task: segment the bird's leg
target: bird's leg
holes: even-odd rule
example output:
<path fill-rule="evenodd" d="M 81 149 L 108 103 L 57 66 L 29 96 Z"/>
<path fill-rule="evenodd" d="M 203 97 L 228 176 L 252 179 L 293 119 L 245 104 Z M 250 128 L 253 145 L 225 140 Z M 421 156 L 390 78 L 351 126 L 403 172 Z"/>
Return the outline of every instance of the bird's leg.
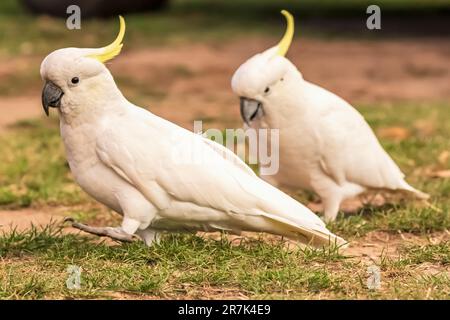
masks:
<path fill-rule="evenodd" d="M 136 235 L 125 232 L 121 227 L 94 227 L 84 224 L 77 222 L 72 218 L 67 218 L 63 221 L 67 222 L 71 222 L 72 226 L 73 227 L 82 231 L 99 236 L 108 237 L 115 240 L 123 242 L 131 242 L 135 241 L 139 239 Z"/>
<path fill-rule="evenodd" d="M 143 239 L 143 240 L 147 246 L 151 246 L 154 242 L 157 244 L 159 244 L 160 240 L 160 233 L 153 229 L 149 228 L 142 230 L 138 230 L 136 233 L 139 237 Z"/>
<path fill-rule="evenodd" d="M 326 197 L 328 198 L 322 198 L 322 200 L 324 208 L 324 221 L 326 222 L 330 222 L 335 220 L 339 211 L 340 206 L 342 198 L 339 196 L 334 195 L 336 196 Z"/>

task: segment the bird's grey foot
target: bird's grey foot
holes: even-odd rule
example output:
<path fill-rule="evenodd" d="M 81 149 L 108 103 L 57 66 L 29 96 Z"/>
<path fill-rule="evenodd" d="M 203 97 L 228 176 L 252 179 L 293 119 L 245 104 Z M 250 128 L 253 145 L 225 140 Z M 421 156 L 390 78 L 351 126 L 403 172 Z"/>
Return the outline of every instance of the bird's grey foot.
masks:
<path fill-rule="evenodd" d="M 67 218 L 63 221 L 67 222 L 71 222 L 72 226 L 73 227 L 82 231 L 99 236 L 104 237 L 108 237 L 114 240 L 125 242 L 134 242 L 140 238 L 133 234 L 128 234 L 119 227 L 113 228 L 115 227 L 94 227 L 90 226 L 77 222 L 71 218 Z"/>

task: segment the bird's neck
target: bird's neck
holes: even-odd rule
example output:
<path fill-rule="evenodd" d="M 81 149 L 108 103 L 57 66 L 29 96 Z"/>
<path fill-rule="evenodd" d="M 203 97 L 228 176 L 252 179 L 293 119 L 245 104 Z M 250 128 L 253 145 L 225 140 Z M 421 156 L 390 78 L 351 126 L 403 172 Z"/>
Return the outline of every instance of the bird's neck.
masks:
<path fill-rule="evenodd" d="M 282 86 L 282 90 L 275 95 L 272 95 L 270 100 L 265 103 L 267 105 L 265 109 L 266 115 L 263 120 L 266 122 L 266 127 L 280 129 L 292 125 L 298 125 L 298 117 L 302 117 L 307 110 L 304 106 L 305 94 L 308 84 L 303 78 L 299 72 L 291 72 L 285 76 L 285 84 Z"/>
<path fill-rule="evenodd" d="M 60 121 L 62 125 L 67 125 L 73 127 L 77 127 L 86 124 L 94 124 L 99 121 L 105 116 L 120 113 L 130 105 L 128 101 L 119 90 L 112 90 L 107 94 L 100 94 L 93 96 L 88 99 L 85 99 L 83 103 L 66 104 L 59 109 Z"/>

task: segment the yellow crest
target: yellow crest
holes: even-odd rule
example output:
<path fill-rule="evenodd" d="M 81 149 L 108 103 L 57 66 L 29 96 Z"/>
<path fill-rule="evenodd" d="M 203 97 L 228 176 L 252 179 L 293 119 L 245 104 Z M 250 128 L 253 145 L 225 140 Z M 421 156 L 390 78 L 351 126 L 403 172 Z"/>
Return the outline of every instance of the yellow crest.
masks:
<path fill-rule="evenodd" d="M 102 48 L 97 49 L 99 53 L 95 53 L 88 56 L 89 57 L 93 58 L 103 63 L 104 63 L 112 59 L 120 53 L 122 46 L 123 46 L 122 41 L 124 37 L 126 27 L 125 26 L 125 22 L 123 17 L 119 15 L 120 25 L 120 29 L 118 35 L 114 41 L 110 44 L 109 45 Z"/>
<path fill-rule="evenodd" d="M 293 16 L 287 11 L 282 9 L 281 13 L 285 16 L 287 23 L 287 27 L 284 35 L 281 41 L 280 42 L 279 41 L 277 54 L 281 56 L 285 56 L 291 44 L 294 33 L 294 21 Z"/>

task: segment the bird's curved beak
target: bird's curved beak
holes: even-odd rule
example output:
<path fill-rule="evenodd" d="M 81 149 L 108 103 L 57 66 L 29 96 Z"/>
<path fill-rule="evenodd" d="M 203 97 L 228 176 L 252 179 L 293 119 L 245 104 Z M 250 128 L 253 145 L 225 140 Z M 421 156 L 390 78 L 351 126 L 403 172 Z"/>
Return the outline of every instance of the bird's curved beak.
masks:
<path fill-rule="evenodd" d="M 263 116 L 264 112 L 262 103 L 256 100 L 243 97 L 240 97 L 240 108 L 241 116 L 244 122 L 248 125 L 254 120 Z"/>
<path fill-rule="evenodd" d="M 64 93 L 60 88 L 53 83 L 49 81 L 47 81 L 43 89 L 42 94 L 42 102 L 43 108 L 47 116 L 49 116 L 49 107 L 53 107 L 55 108 L 60 107 L 61 101 L 61 99 Z"/>

